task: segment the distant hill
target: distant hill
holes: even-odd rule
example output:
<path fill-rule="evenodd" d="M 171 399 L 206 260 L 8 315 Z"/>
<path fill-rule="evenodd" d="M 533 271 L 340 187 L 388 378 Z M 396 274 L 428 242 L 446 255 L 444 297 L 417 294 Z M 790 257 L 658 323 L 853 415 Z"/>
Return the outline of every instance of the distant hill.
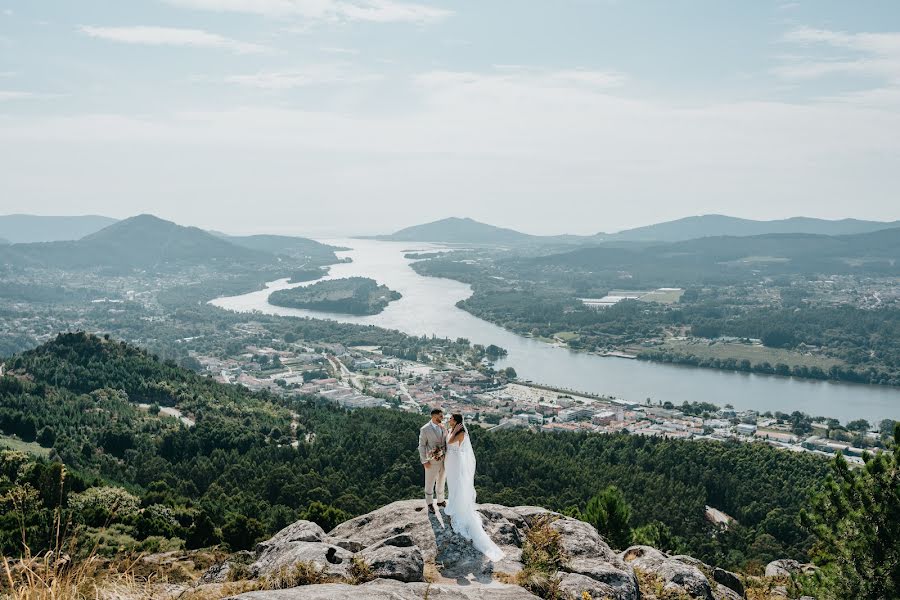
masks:
<path fill-rule="evenodd" d="M 331 260 L 335 259 L 334 252 L 341 249 L 306 238 L 280 235 L 266 235 L 232 236 L 215 232 L 213 233 L 219 237 L 234 244 L 246 248 L 278 255 L 284 255 L 296 258 L 310 258 L 318 261 Z"/>
<path fill-rule="evenodd" d="M 100 230 L 116 222 L 116 220 L 108 217 L 92 215 L 76 216 L 44 216 L 20 214 L 0 215 L 0 238 L 11 244 L 18 243 L 46 242 L 76 240 Z"/>
<path fill-rule="evenodd" d="M 846 235 L 871 232 L 900 226 L 900 221 L 888 222 L 870 221 L 853 219 L 831 220 L 803 217 L 796 217 L 780 220 L 760 221 L 713 214 L 688 217 L 676 220 L 622 231 L 612 234 L 599 233 L 596 237 L 603 241 L 652 241 L 673 242 L 712 236 L 751 236 L 781 233 L 787 234 L 800 233 L 831 235 Z"/>
<path fill-rule="evenodd" d="M 803 217 L 796 217 L 780 220 L 760 221 L 720 215 L 701 215 L 611 233 L 600 233 L 593 235 L 566 235 L 544 236 L 532 235 L 479 222 L 469 218 L 450 218 L 406 228 L 389 235 L 375 236 L 375 239 L 390 241 L 411 241 L 460 244 L 497 245 L 522 245 L 561 246 L 580 245 L 593 246 L 599 244 L 639 242 L 643 243 L 676 242 L 707 237 L 726 236 L 740 237 L 773 234 L 791 234 L 850 235 L 900 227 L 900 221 L 884 222 L 853 219 L 831 220 Z"/>
<path fill-rule="evenodd" d="M 469 218 L 462 218 L 452 217 L 429 223 L 406 228 L 389 235 L 377 236 L 375 238 L 387 241 L 409 241 L 442 243 L 504 245 L 527 243 L 540 240 L 540 236 L 534 236 L 506 228 L 502 228 L 479 222 Z"/>
<path fill-rule="evenodd" d="M 588 270 L 596 274 L 606 273 L 611 277 L 625 274 L 641 281 L 684 283 L 726 278 L 750 271 L 771 275 L 806 273 L 863 273 L 893 276 L 900 274 L 900 227 L 867 233 L 835 236 L 803 233 L 705 237 L 680 242 L 616 247 L 604 244 L 536 258 L 523 260 L 523 264 Z"/>
<path fill-rule="evenodd" d="M 61 268 L 86 268 L 99 266 L 121 268 L 154 268 L 167 265 L 222 264 L 272 264 L 276 259 L 272 254 L 243 247 L 222 239 L 195 227 L 184 227 L 151 215 L 139 215 L 113 224 L 80 240 L 10 245 L 0 249 L 0 261 L 21 265 L 49 266 Z"/>

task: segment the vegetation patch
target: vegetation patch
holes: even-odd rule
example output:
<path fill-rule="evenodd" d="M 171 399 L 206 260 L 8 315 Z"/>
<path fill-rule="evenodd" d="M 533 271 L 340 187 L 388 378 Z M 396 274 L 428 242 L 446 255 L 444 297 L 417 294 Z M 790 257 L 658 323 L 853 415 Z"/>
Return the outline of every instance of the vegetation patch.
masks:
<path fill-rule="evenodd" d="M 359 277 L 322 281 L 308 286 L 276 291 L 270 295 L 269 302 L 274 305 L 293 308 L 358 315 L 372 315 L 380 313 L 391 302 L 401 298 L 400 294 L 369 278 Z"/>
<path fill-rule="evenodd" d="M 522 558 L 523 568 L 516 577 L 516 583 L 531 592 L 546 600 L 555 600 L 563 598 L 563 594 L 559 586 L 559 580 L 558 573 L 567 560 L 562 544 L 561 534 L 553 528 L 552 523 L 559 518 L 552 515 L 540 515 L 534 521 L 526 534 L 526 538 L 522 548 Z"/>

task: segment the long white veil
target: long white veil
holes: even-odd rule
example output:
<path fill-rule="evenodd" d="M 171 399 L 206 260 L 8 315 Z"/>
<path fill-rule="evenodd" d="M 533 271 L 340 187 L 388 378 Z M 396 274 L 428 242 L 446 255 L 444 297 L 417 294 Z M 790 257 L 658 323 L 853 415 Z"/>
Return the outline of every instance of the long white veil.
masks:
<path fill-rule="evenodd" d="M 468 430 L 464 425 L 465 436 L 459 450 L 459 469 L 458 478 L 454 478 L 457 489 L 451 489 L 451 498 L 447 508 L 447 514 L 451 516 L 451 525 L 454 531 L 471 540 L 475 548 L 484 554 L 492 561 L 500 561 L 505 555 L 486 533 L 483 528 L 480 514 L 476 510 L 476 491 L 474 485 L 476 461 Z"/>

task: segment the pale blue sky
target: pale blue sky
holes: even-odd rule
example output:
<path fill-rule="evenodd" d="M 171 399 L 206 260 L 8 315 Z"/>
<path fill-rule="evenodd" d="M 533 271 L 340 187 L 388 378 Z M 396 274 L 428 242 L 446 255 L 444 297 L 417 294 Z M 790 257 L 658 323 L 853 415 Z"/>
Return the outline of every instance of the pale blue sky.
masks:
<path fill-rule="evenodd" d="M 694 214 L 717 212 L 753 218 L 778 218 L 796 215 L 898 219 L 900 211 L 900 5 L 895 1 L 682 1 L 596 0 L 431 2 L 371 0 L 0 0 L 0 212 L 55 214 L 98 213 L 119 217 L 147 211 L 184 223 L 237 232 L 274 231 L 322 235 L 381 232 L 446 216 L 467 216 L 536 233 L 607 231 Z"/>

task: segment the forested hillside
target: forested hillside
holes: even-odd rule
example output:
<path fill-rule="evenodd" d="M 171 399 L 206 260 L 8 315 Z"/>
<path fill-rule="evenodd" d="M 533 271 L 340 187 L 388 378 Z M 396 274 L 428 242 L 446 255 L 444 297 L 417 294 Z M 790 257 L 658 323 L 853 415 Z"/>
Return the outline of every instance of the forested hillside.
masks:
<path fill-rule="evenodd" d="M 424 417 L 399 411 L 361 410 L 351 413 L 316 401 L 250 393 L 240 387 L 222 385 L 115 341 L 75 332 L 8 360 L 0 385 L 0 429 L 22 446 L 49 453 L 49 459 L 6 452 L 0 462 L 0 497 L 26 484 L 37 490 L 24 515 L 28 542 L 33 552 L 45 549 L 60 498 L 74 520 L 90 530 L 110 522 L 118 533 L 108 549 L 129 548 L 196 547 L 222 542 L 239 549 L 303 516 L 329 527 L 349 516 L 364 513 L 397 499 L 419 497 L 422 474 L 416 458 L 417 431 Z M 743 567 L 786 556 L 804 559 L 812 543 L 797 518 L 824 477 L 828 464 L 820 458 L 777 451 L 764 445 L 674 441 L 623 435 L 561 434 L 472 430 L 479 465 L 477 485 L 481 501 L 539 505 L 572 513 L 610 483 L 621 488 L 633 509 L 632 526 L 659 523 L 670 531 L 670 545 L 713 563 Z M 18 514 L 7 501 L 0 517 L 0 552 L 13 555 L 21 550 Z M 725 511 L 739 521 L 728 530 L 716 530 L 703 518 L 706 504 Z M 158 405 L 175 406 L 197 423 L 191 428 L 158 413 Z M 111 499 L 127 498 L 134 494 L 133 507 L 120 513 Z M 68 474 L 60 496 L 59 470 L 54 461 L 65 463 Z M 138 408 L 136 402 L 151 404 L 149 411 Z M 128 490 L 96 489 L 106 486 L 118 486 Z"/>

